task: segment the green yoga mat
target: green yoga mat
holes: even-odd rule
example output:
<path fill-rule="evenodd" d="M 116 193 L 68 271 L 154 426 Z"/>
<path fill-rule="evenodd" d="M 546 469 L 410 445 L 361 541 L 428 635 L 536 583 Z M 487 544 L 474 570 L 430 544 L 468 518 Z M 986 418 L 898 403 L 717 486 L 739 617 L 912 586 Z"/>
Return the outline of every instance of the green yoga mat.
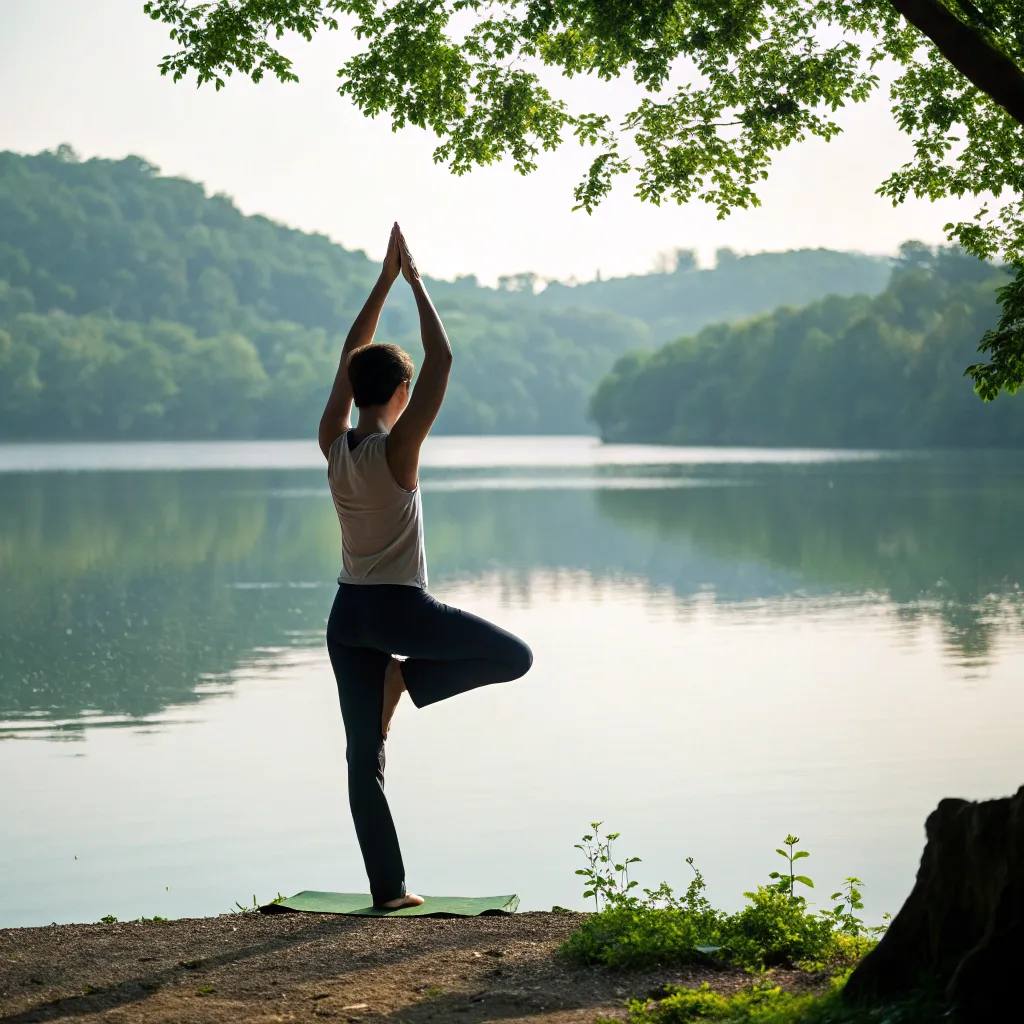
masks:
<path fill-rule="evenodd" d="M 519 899 L 517 895 L 506 895 L 490 897 L 435 897 L 425 896 L 423 905 L 392 910 L 373 907 L 371 897 L 367 894 L 358 894 L 304 891 L 281 902 L 260 908 L 262 913 L 277 913 L 293 911 L 364 916 L 476 916 L 514 913 L 518 907 Z"/>

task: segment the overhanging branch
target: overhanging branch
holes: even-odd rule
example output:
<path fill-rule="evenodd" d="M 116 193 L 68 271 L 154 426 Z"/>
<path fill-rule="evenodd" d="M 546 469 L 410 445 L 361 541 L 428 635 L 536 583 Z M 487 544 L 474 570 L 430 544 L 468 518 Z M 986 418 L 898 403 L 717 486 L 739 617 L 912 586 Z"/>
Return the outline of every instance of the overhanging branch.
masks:
<path fill-rule="evenodd" d="M 957 18 L 949 9 L 937 0 L 889 0 L 893 7 L 911 24 L 928 37 L 947 60 L 977 87 L 1002 107 L 1020 124 L 1024 125 L 1024 73 L 1013 60 L 991 43 L 981 32 Z"/>

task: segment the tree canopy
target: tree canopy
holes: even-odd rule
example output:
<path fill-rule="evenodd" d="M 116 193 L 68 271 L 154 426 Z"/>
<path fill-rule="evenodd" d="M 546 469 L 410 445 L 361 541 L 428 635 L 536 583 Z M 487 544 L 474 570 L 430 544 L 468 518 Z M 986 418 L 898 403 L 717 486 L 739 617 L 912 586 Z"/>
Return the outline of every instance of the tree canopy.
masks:
<path fill-rule="evenodd" d="M 458 173 L 508 157 L 522 174 L 536 170 L 538 154 L 574 137 L 596 150 L 575 192 L 576 205 L 590 212 L 609 193 L 617 177 L 632 175 L 638 199 L 651 202 L 703 200 L 722 216 L 758 204 L 757 190 L 776 152 L 811 135 L 829 139 L 841 130 L 839 108 L 865 99 L 880 85 L 883 64 L 898 68 L 890 87 L 893 119 L 913 139 L 914 157 L 883 181 L 877 190 L 898 205 L 908 197 L 976 196 L 981 202 L 974 218 L 945 225 L 950 239 L 980 258 L 1003 258 L 1018 270 L 1001 295 L 1004 317 L 981 340 L 991 362 L 970 367 L 977 391 L 987 400 L 1024 382 L 1024 0 L 466 0 L 147 0 L 145 12 L 168 25 L 176 50 L 160 63 L 163 73 L 221 87 L 233 73 L 295 81 L 296 73 L 280 42 L 290 35 L 310 39 L 318 31 L 351 31 L 362 48 L 340 66 L 338 91 L 369 116 L 388 115 L 396 128 L 414 124 L 438 136 L 435 158 Z M 638 103 L 617 123 L 607 111 L 575 109 L 553 92 L 556 76 L 590 75 L 604 81 L 628 75 L 638 87 Z"/>
<path fill-rule="evenodd" d="M 595 390 L 590 410 L 605 440 L 705 444 L 873 448 L 958 447 L 1024 447 L 1024 407 L 1016 396 L 989 408 L 978 403 L 956 372 L 976 339 L 995 318 L 995 290 L 1006 281 L 1006 272 L 954 249 L 931 250 L 917 243 L 903 246 L 903 257 L 888 288 L 878 296 L 829 297 L 799 309 L 785 307 L 742 323 L 715 325 L 652 352 L 635 352 L 620 359 Z"/>

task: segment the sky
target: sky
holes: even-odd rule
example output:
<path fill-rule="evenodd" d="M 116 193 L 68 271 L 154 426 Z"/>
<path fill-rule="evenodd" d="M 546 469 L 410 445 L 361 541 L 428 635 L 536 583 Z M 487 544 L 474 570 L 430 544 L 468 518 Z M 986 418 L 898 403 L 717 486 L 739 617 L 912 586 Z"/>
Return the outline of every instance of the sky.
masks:
<path fill-rule="evenodd" d="M 369 120 L 336 94 L 335 71 L 355 45 L 349 36 L 333 32 L 292 48 L 301 83 L 285 86 L 235 77 L 222 92 L 160 77 L 156 63 L 173 48 L 163 27 L 142 14 L 142 0 L 0 0 L 0 149 L 31 153 L 69 142 L 82 157 L 140 155 L 168 174 L 185 176 L 232 197 L 245 213 L 259 213 L 303 230 L 320 232 L 349 248 L 382 257 L 392 220 L 398 219 L 423 272 L 443 279 L 474 272 L 483 283 L 494 283 L 499 275 L 531 271 L 545 278 L 584 280 L 650 271 L 664 252 L 694 247 L 703 265 L 710 265 L 719 246 L 747 252 L 817 246 L 889 254 L 908 238 L 941 243 L 944 222 L 973 214 L 976 201 L 910 201 L 898 208 L 873 192 L 885 176 L 910 157 L 910 142 L 893 124 L 884 90 L 867 103 L 839 111 L 844 133 L 829 143 L 811 139 L 780 154 L 760 194 L 763 206 L 719 220 L 705 203 L 655 207 L 633 198 L 629 185 L 620 186 L 594 215 L 572 211 L 572 189 L 587 167 L 588 153 L 573 142 L 540 158 L 538 171 L 525 179 L 505 164 L 457 178 L 433 162 L 434 136 L 413 127 L 394 134 L 385 119 Z M 624 110 L 640 93 L 630 81 L 607 85 L 580 79 L 566 87 L 578 103 Z"/>

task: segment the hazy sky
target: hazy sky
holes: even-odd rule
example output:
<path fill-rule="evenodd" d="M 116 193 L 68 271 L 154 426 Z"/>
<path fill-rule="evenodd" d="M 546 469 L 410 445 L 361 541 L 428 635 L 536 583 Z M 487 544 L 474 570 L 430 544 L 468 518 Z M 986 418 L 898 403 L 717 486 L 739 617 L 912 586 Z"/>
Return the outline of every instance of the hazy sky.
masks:
<path fill-rule="evenodd" d="M 166 173 L 185 175 L 232 196 L 245 213 L 262 213 L 294 227 L 322 232 L 348 247 L 382 256 L 391 220 L 399 219 L 424 271 L 443 278 L 470 272 L 491 283 L 500 274 L 529 270 L 560 279 L 615 275 L 650 270 L 657 253 L 677 247 L 695 247 L 707 263 L 720 245 L 746 252 L 811 246 L 891 253 L 906 238 L 940 242 L 942 223 L 973 211 L 975 203 L 913 201 L 898 209 L 873 193 L 879 182 L 910 155 L 908 142 L 891 123 L 886 96 L 839 113 L 846 132 L 828 145 L 815 139 L 780 154 L 761 194 L 763 206 L 719 221 L 704 203 L 657 208 L 635 201 L 627 184 L 593 216 L 571 212 L 572 189 L 587 165 L 587 152 L 574 143 L 541 158 L 539 171 L 525 179 L 504 165 L 457 178 L 432 162 L 433 137 L 415 128 L 394 135 L 386 122 L 367 120 L 336 95 L 334 72 L 353 43 L 335 32 L 294 50 L 301 83 L 289 86 L 235 79 L 220 93 L 160 78 L 155 64 L 171 48 L 165 29 L 142 15 L 142 0 L 0 0 L 0 148 L 33 153 L 67 141 L 84 156 L 142 155 Z M 573 97 L 610 97 L 617 108 L 628 102 L 635 87 L 578 81 L 571 86 Z"/>

